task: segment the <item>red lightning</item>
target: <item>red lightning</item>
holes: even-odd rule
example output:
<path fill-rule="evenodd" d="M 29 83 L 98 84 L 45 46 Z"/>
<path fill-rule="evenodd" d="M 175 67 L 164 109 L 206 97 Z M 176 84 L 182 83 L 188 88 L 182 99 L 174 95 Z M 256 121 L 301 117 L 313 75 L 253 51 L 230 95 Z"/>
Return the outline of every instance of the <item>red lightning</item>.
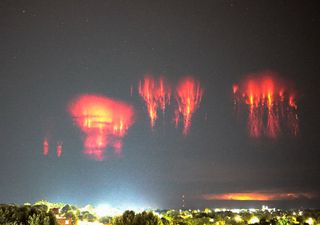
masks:
<path fill-rule="evenodd" d="M 133 118 L 134 114 L 133 107 L 126 103 L 114 100 L 103 96 L 95 95 L 81 95 L 72 101 L 69 106 L 69 111 L 75 122 L 86 135 L 84 142 L 84 146 L 85 148 L 84 153 L 98 160 L 101 160 L 105 159 L 105 149 L 109 146 L 113 147 L 118 154 L 121 151 L 122 143 L 121 139 L 126 133 L 129 128 L 133 123 Z"/>
<path fill-rule="evenodd" d="M 46 137 L 43 142 L 43 155 L 46 156 L 48 155 L 49 149 L 49 145 L 48 140 Z"/>
<path fill-rule="evenodd" d="M 150 120 L 151 127 L 154 127 L 156 121 L 158 116 L 157 117 L 157 112 L 159 108 L 161 109 L 164 114 L 166 107 L 166 106 L 170 104 L 171 90 L 169 85 L 163 77 L 161 77 L 157 80 L 152 77 L 153 76 L 147 75 L 144 78 L 144 80 L 139 82 L 138 91 L 139 89 L 139 95 L 142 97 L 146 104 Z"/>
<path fill-rule="evenodd" d="M 56 151 L 57 157 L 60 158 L 62 154 L 62 150 L 63 144 L 62 142 L 58 142 L 57 144 Z"/>
<path fill-rule="evenodd" d="M 275 74 L 271 72 L 265 72 L 254 76 L 257 77 L 248 79 L 239 86 L 237 85 L 233 85 L 234 102 L 236 106 L 242 104 L 247 105 L 249 109 L 248 120 L 248 129 L 251 137 L 259 137 L 264 134 L 270 138 L 274 138 L 278 137 L 283 127 L 288 127 L 290 132 L 294 135 L 297 135 L 299 130 L 297 112 L 297 107 L 294 93 L 285 82 L 282 82 L 275 78 Z"/>
<path fill-rule="evenodd" d="M 178 104 L 178 108 L 175 111 L 175 122 L 177 127 L 181 116 L 183 117 L 184 127 L 183 132 L 185 135 L 188 133 L 191 122 L 192 115 L 195 111 L 200 105 L 200 104 L 204 90 L 201 87 L 199 82 L 194 80 L 192 77 L 187 77 L 181 80 L 176 88 L 176 99 Z"/>

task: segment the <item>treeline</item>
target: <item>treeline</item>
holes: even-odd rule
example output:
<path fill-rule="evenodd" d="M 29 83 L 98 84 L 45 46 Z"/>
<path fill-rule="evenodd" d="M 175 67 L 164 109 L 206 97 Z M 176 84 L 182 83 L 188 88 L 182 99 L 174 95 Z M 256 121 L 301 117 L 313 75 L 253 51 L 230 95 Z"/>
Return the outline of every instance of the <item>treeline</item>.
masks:
<path fill-rule="evenodd" d="M 135 214 L 135 212 L 133 211 L 128 211 L 130 210 L 123 212 L 123 215 L 119 216 L 114 218 L 112 222 L 113 225 L 163 225 L 163 224 L 162 220 L 151 212 L 147 212 L 145 211 L 141 213 Z"/>
<path fill-rule="evenodd" d="M 43 205 L 33 205 L 35 206 L 27 205 L 20 206 L 12 205 L 2 205 L 4 204 L 0 205 L 0 224 L 3 225 L 58 225 L 55 215 L 49 210 L 47 206 Z"/>

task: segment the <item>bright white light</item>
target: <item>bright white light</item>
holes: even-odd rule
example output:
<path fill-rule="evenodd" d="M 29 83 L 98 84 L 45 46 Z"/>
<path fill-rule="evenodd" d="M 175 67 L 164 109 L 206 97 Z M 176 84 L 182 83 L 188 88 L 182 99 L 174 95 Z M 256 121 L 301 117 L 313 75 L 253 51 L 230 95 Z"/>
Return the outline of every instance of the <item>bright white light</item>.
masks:
<path fill-rule="evenodd" d="M 127 210 L 132 210 L 136 212 L 136 213 L 140 213 L 144 211 L 148 211 L 148 209 L 152 208 L 145 205 L 135 203 L 127 202 L 128 203 L 124 203 L 120 206 L 119 207 L 122 212 L 126 211 Z"/>
<path fill-rule="evenodd" d="M 234 218 L 235 222 L 239 223 L 243 221 L 242 217 L 240 215 L 236 215 Z"/>
<path fill-rule="evenodd" d="M 102 204 L 98 205 L 95 209 L 95 213 L 100 217 L 109 216 L 117 216 L 122 214 L 122 211 L 118 210 L 119 209 L 114 208 L 107 204 Z"/>
<path fill-rule="evenodd" d="M 82 221 L 78 221 L 78 225 L 104 225 L 102 223 L 98 222 L 92 222 Z"/>
<path fill-rule="evenodd" d="M 237 214 L 240 213 L 241 210 L 239 209 L 231 209 L 231 213 L 232 212 Z"/>
<path fill-rule="evenodd" d="M 313 219 L 310 217 L 306 220 L 304 221 L 310 225 L 313 225 L 314 223 Z"/>
<path fill-rule="evenodd" d="M 252 224 L 259 223 L 260 222 L 259 218 L 258 218 L 254 216 L 251 218 L 250 219 L 248 222 L 248 224 Z"/>

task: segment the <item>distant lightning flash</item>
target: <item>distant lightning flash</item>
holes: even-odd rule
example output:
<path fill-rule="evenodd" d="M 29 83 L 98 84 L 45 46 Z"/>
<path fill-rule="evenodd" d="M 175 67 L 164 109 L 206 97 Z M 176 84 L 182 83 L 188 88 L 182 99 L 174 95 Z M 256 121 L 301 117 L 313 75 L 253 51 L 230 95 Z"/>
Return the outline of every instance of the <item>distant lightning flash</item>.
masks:
<path fill-rule="evenodd" d="M 122 139 L 133 122 L 134 111 L 132 106 L 131 106 L 126 103 L 118 101 L 99 95 L 81 95 L 69 103 L 69 111 L 75 122 L 86 135 L 84 142 L 84 153 L 95 159 L 100 161 L 105 159 L 105 149 L 110 145 L 118 154 L 121 152 L 122 144 Z"/>
<path fill-rule="evenodd" d="M 288 129 L 295 137 L 298 133 L 299 129 L 297 111 L 297 106 L 294 92 L 288 86 L 285 82 L 281 82 L 275 78 L 277 76 L 272 72 L 265 72 L 260 74 L 256 74 L 254 78 L 247 79 L 240 85 L 237 84 L 233 85 L 234 102 L 236 109 L 241 105 L 248 105 L 248 128 L 250 136 L 256 138 L 265 135 L 271 138 L 277 138 L 283 129 Z"/>
<path fill-rule="evenodd" d="M 160 79 L 155 79 L 151 76 L 150 75 L 146 75 L 143 80 L 139 82 L 139 86 L 138 87 L 139 94 L 143 99 L 147 107 L 147 109 L 150 120 L 151 127 L 154 127 L 156 121 L 158 117 L 157 115 L 159 107 L 161 109 L 164 114 L 166 107 L 166 106 L 170 104 L 171 90 L 169 85 L 163 77 L 158 78 Z"/>
<path fill-rule="evenodd" d="M 183 132 L 185 135 L 188 133 L 191 123 L 192 114 L 196 111 L 197 108 L 199 108 L 202 97 L 204 91 L 201 87 L 199 82 L 195 80 L 191 77 L 186 77 L 180 81 L 176 89 L 176 99 L 178 104 L 178 108 L 175 111 L 175 123 L 177 128 L 180 118 L 181 115 L 183 118 L 183 123 L 184 125 Z"/>
<path fill-rule="evenodd" d="M 314 198 L 318 196 L 318 193 L 298 192 L 276 192 L 272 193 L 262 192 L 245 192 L 243 193 L 232 193 L 210 194 L 205 194 L 201 196 L 203 199 L 208 200 L 218 200 L 239 201 L 266 201 L 283 200 L 287 200 L 306 199 L 310 199 Z"/>

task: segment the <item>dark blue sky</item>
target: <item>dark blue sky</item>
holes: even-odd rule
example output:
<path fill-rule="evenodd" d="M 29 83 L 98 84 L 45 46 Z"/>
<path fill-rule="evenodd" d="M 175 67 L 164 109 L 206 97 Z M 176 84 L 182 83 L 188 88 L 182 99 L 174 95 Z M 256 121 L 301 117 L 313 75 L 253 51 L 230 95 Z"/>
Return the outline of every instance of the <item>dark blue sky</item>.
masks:
<path fill-rule="evenodd" d="M 251 191 L 292 192 L 316 192 L 320 190 L 319 157 L 319 84 L 320 64 L 319 59 L 320 21 L 319 10 L 314 1 L 101 1 L 81 0 L 57 1 L 34 1 L 2 0 L 0 4 L 0 117 L 0 202 L 32 202 L 42 199 L 80 204 L 106 202 L 119 206 L 131 205 L 161 207 L 180 207 L 182 194 L 186 195 L 187 207 L 227 205 L 238 204 L 207 201 L 196 197 L 203 194 Z M 253 139 L 248 137 L 245 116 L 238 121 L 234 118 L 231 91 L 232 83 L 241 81 L 247 74 L 267 70 L 277 71 L 283 79 L 292 81 L 297 89 L 301 132 L 298 137 L 284 135 L 275 141 L 267 138 Z M 96 93 L 128 102 L 134 106 L 136 113 L 136 121 L 125 136 L 122 157 L 115 157 L 110 150 L 110 158 L 102 162 L 95 161 L 84 156 L 80 130 L 74 125 L 67 111 L 67 103 L 81 93 Z M 165 119 L 158 120 L 155 129 L 151 131 L 144 103 L 136 92 L 130 97 L 130 86 L 138 83 L 147 72 L 157 75 L 163 74 L 174 85 L 185 75 L 192 75 L 200 81 L 205 90 L 201 106 L 192 119 L 190 134 L 186 137 L 170 123 L 174 106 L 169 106 Z M 58 159 L 51 150 L 45 159 L 42 154 L 42 141 L 48 135 L 51 148 L 60 140 L 64 141 L 63 155 Z M 275 202 L 269 204 L 292 206 L 316 206 L 320 201 L 297 200 L 283 203 Z M 249 206 L 258 203 L 245 203 Z"/>

